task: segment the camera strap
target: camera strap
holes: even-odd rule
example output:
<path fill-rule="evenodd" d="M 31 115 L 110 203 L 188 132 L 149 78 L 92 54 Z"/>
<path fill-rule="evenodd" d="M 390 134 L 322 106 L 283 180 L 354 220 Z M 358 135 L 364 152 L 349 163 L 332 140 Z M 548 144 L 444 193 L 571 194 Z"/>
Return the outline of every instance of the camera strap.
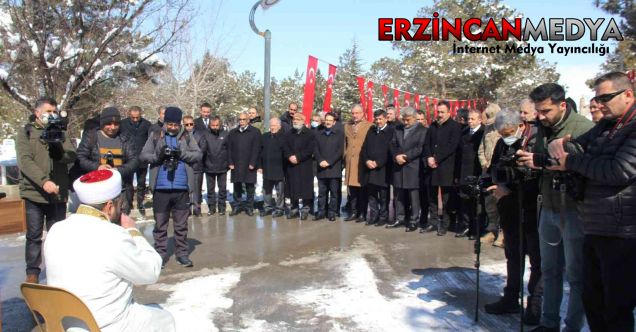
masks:
<path fill-rule="evenodd" d="M 629 111 L 622 116 L 621 117 L 610 131 L 608 135 L 608 139 L 613 139 L 616 133 L 628 123 L 636 114 L 636 107 L 632 106 Z"/>

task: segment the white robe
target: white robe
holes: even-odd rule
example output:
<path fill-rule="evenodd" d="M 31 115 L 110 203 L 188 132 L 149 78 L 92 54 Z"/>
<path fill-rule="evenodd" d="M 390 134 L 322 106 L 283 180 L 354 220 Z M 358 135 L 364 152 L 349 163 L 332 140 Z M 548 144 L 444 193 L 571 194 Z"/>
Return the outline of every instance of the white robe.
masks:
<path fill-rule="evenodd" d="M 102 331 L 175 331 L 174 320 L 170 313 L 161 309 L 134 303 L 132 295 L 133 285 L 151 284 L 156 282 L 160 274 L 162 261 L 160 256 L 143 236 L 131 236 L 127 230 L 104 219 L 86 214 L 75 214 L 53 225 L 46 238 L 43 251 L 45 260 L 47 280 L 49 285 L 66 289 L 82 299 L 91 311 Z"/>

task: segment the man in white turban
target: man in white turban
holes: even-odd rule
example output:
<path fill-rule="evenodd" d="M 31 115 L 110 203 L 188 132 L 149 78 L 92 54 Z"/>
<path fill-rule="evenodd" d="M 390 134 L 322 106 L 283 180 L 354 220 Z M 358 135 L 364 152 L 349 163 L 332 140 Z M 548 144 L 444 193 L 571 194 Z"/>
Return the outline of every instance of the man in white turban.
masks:
<path fill-rule="evenodd" d="M 175 331 L 175 324 L 172 315 L 163 309 L 135 303 L 132 295 L 133 285 L 151 284 L 156 282 L 160 274 L 162 261 L 160 256 L 135 227 L 135 222 L 120 211 L 123 200 L 121 194 L 121 174 L 114 169 L 93 171 L 77 179 L 73 185 L 81 204 L 76 213 L 51 227 L 44 244 L 44 251 L 47 279 L 49 285 L 66 289 L 79 297 L 88 306 L 102 331 Z M 83 327 L 76 320 L 72 325 L 76 327 Z"/>

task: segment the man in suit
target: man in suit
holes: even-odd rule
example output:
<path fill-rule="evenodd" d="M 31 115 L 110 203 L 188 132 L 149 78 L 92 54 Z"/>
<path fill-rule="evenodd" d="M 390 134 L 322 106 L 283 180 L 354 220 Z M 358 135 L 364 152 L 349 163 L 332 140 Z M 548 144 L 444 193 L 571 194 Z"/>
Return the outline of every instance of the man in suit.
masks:
<path fill-rule="evenodd" d="M 255 189 L 255 185 L 257 178 L 257 171 L 261 142 L 260 144 L 261 135 L 260 131 L 249 124 L 249 115 L 246 111 L 239 115 L 239 125 L 230 131 L 228 138 L 228 157 L 229 167 L 231 171 L 231 181 L 233 184 L 233 200 L 231 216 L 236 215 L 244 210 L 248 216 L 253 216 Z M 247 193 L 246 200 L 242 201 L 243 188 L 243 184 Z"/>
<path fill-rule="evenodd" d="M 212 112 L 212 107 L 210 103 L 205 102 L 200 105 L 200 117 L 196 118 L 194 122 L 196 130 L 203 132 L 207 131 L 209 127 L 210 117 L 210 116 Z"/>
<path fill-rule="evenodd" d="M 466 177 L 473 176 L 478 177 L 482 172 L 477 155 L 477 152 L 483 136 L 483 129 L 481 125 L 481 114 L 476 110 L 470 110 L 467 114 L 467 118 L 466 122 L 467 126 L 462 132 L 456 158 L 457 163 L 455 169 L 457 173 L 456 180 L 460 187 L 460 198 L 459 229 L 454 237 L 465 237 L 470 234 L 471 241 L 474 236 L 479 236 L 475 232 L 475 228 L 477 204 L 476 198 L 469 195 L 465 192 L 466 187 L 469 183 Z"/>
<path fill-rule="evenodd" d="M 446 234 L 450 221 L 448 211 L 449 194 L 452 189 L 454 177 L 455 157 L 461 134 L 461 125 L 450 118 L 450 105 L 448 101 L 443 100 L 438 102 L 438 115 L 436 121 L 429 127 L 428 134 L 428 141 L 424 149 L 424 156 L 426 159 L 428 167 L 431 169 L 429 178 L 431 189 L 429 197 L 429 207 L 430 217 L 429 224 L 425 229 L 426 232 L 431 232 L 437 229 L 437 233 L 440 237 Z M 443 208 L 441 217 L 439 214 L 438 194 L 441 190 Z"/>
<path fill-rule="evenodd" d="M 142 109 L 138 106 L 131 106 L 128 111 L 128 118 L 122 120 L 120 125 L 122 133 L 126 134 L 134 139 L 135 155 L 139 156 L 148 138 L 149 131 L 152 124 L 147 120 L 142 117 Z M 145 209 L 143 203 L 146 190 L 146 180 L 148 165 L 140 162 L 134 173 L 136 177 L 137 181 L 136 195 L 137 201 L 137 207 L 140 213 L 143 217 L 145 214 Z"/>
<path fill-rule="evenodd" d="M 342 157 L 344 150 L 344 134 L 341 130 L 335 129 L 336 117 L 329 112 L 325 117 L 324 129 L 317 131 L 316 136 L 316 147 L 314 153 L 314 157 L 317 164 L 317 175 L 319 187 L 318 204 L 318 212 L 312 220 L 319 220 L 327 217 L 329 221 L 335 221 L 338 210 L 338 206 L 337 201 L 339 196 L 338 193 L 341 189 L 339 185 L 342 177 Z"/>

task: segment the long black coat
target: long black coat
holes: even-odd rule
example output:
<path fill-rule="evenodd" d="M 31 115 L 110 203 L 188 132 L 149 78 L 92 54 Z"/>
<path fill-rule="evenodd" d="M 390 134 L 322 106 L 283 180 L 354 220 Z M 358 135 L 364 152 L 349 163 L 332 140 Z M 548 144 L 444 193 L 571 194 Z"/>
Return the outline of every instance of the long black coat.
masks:
<path fill-rule="evenodd" d="M 261 157 L 260 166 L 263 171 L 263 180 L 270 180 L 279 181 L 284 180 L 284 174 L 285 160 L 284 156 L 285 134 L 280 130 L 275 135 L 270 132 L 262 133 L 261 146 Z"/>
<path fill-rule="evenodd" d="M 361 180 L 363 185 L 371 184 L 382 187 L 388 187 L 390 181 L 391 173 L 392 157 L 390 151 L 391 142 L 394 135 L 394 129 L 387 125 L 384 129 L 378 132 L 376 126 L 373 126 L 368 132 L 362 147 L 360 156 L 361 174 Z M 378 166 L 374 169 L 368 169 L 366 165 L 366 161 L 375 161 Z"/>
<path fill-rule="evenodd" d="M 481 166 L 478 159 L 477 154 L 484 132 L 484 127 L 482 126 L 471 136 L 469 127 L 464 129 L 458 146 L 455 169 L 456 173 L 455 177 L 459 180 L 459 185 L 464 185 L 469 184 L 465 181 L 467 176 L 479 176 L 482 172 Z"/>
<path fill-rule="evenodd" d="M 121 121 L 120 128 L 121 132 L 133 138 L 135 150 L 135 153 L 139 156 L 148 138 L 148 133 L 150 128 L 152 124 L 147 120 L 142 117 L 139 124 L 135 124 L 130 118 L 126 118 Z"/>
<path fill-rule="evenodd" d="M 204 168 L 204 172 L 209 173 L 226 173 L 228 169 L 228 132 L 222 129 L 217 136 L 208 130 L 207 134 L 204 137 L 203 144 L 200 146 L 203 153 Z"/>
<path fill-rule="evenodd" d="M 258 160 L 259 162 L 260 142 L 261 134 L 259 130 L 249 125 L 244 132 L 240 132 L 238 127 L 231 130 L 228 136 L 228 165 L 234 165 L 234 168 L 231 172 L 231 183 L 256 183 Z M 249 165 L 253 166 L 252 170 L 249 169 Z"/>
<path fill-rule="evenodd" d="M 437 163 L 438 167 L 430 170 L 429 175 L 429 184 L 433 186 L 452 186 L 455 173 L 455 160 L 458 146 L 461 135 L 461 125 L 450 118 L 440 126 L 437 122 L 432 123 L 428 131 L 427 143 L 424 149 L 424 154 L 425 162 L 428 157 L 434 157 Z"/>
<path fill-rule="evenodd" d="M 315 149 L 315 134 L 307 128 L 303 128 L 300 132 L 294 129 L 285 133 L 285 142 L 284 155 L 287 165 L 287 175 L 285 183 L 285 192 L 286 196 L 292 199 L 310 199 L 313 195 L 313 161 L 312 156 Z M 294 154 L 298 160 L 299 164 L 292 164 L 288 158 Z"/>
<path fill-rule="evenodd" d="M 330 135 L 327 135 L 324 129 L 316 132 L 316 146 L 314 152 L 314 158 L 316 162 L 317 172 L 316 177 L 320 179 L 325 178 L 342 178 L 342 159 L 344 151 L 344 132 L 333 127 Z M 326 168 L 320 167 L 319 163 L 326 160 L 330 165 Z"/>
<path fill-rule="evenodd" d="M 419 180 L 421 171 L 420 168 L 423 148 L 426 142 L 427 136 L 427 128 L 416 124 L 413 130 L 406 139 L 404 138 L 405 130 L 404 124 L 399 124 L 394 127 L 394 134 L 391 143 L 390 149 L 392 161 L 393 185 L 395 188 L 406 189 L 419 189 Z M 395 157 L 401 154 L 406 154 L 407 163 L 401 165 L 397 164 Z"/>

